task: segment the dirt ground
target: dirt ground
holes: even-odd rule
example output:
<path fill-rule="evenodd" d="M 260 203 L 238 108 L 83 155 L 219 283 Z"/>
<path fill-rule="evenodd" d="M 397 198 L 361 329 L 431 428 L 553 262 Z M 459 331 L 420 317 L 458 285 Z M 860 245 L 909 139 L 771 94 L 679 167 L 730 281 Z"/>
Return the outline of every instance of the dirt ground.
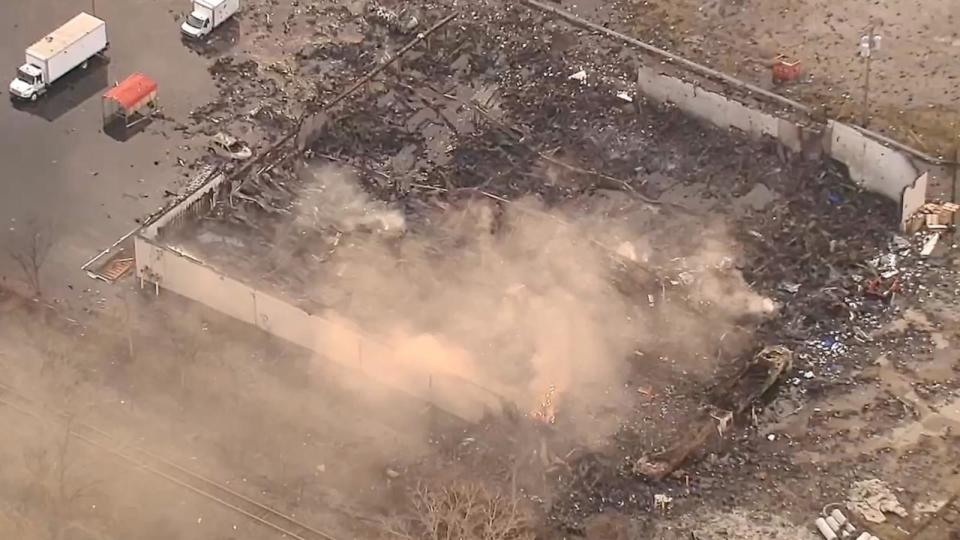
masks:
<path fill-rule="evenodd" d="M 868 126 L 909 145 L 952 159 L 956 147 L 960 113 L 956 108 L 958 68 L 954 59 L 960 46 L 956 26 L 960 20 L 960 6 L 950 0 L 904 0 L 877 2 L 798 0 L 686 1 L 626 0 L 612 3 L 588 2 L 562 2 L 564 6 L 637 37 L 714 68 L 768 88 L 773 88 L 770 63 L 780 53 L 801 62 L 805 73 L 800 81 L 777 90 L 839 119 L 862 124 L 864 105 L 865 61 L 857 55 L 860 38 L 872 24 L 876 35 L 881 35 L 881 47 L 872 58 Z"/>
<path fill-rule="evenodd" d="M 425 421 L 410 421 L 422 417 L 422 405 L 407 397 L 353 385 L 335 367 L 315 362 L 303 353 L 215 314 L 181 302 L 177 318 L 158 325 L 172 305 L 157 306 L 151 296 L 130 294 L 131 320 L 111 329 L 108 319 L 88 329 L 10 297 L 4 299 L 1 360 L 5 372 L 4 393 L 8 387 L 54 411 L 70 411 L 74 421 L 108 431 L 119 451 L 129 444 L 148 449 L 258 501 L 310 522 L 339 538 L 367 537 L 357 516 L 377 508 L 377 491 L 390 486 L 385 471 L 399 455 L 417 455 L 429 447 Z M 75 487 L 91 486 L 84 499 L 100 509 L 98 515 L 79 514 L 75 520 L 97 533 L 93 538 L 124 538 L 125 532 L 166 520 L 163 538 L 192 538 L 201 531 L 213 538 L 265 538 L 272 534 L 246 518 L 78 439 L 71 439 L 69 460 L 77 460 Z M 29 476 L 30 447 L 49 447 L 52 461 L 64 432 L 62 425 L 27 415 L 5 403 L 3 421 L 10 434 L 31 427 L 43 435 L 16 438 L 25 446 L 7 446 L 12 457 L 6 473 Z M 22 489 L 3 490 L 3 509 L 14 529 L 27 538 L 27 525 L 41 520 L 45 510 L 19 500 Z M 164 489 L 145 497 L 137 490 L 143 485 L 163 484 Z M 365 395 L 371 392 L 390 402 L 389 408 Z M 132 501 L 139 505 L 136 512 L 128 510 Z"/>
<path fill-rule="evenodd" d="M 5 494 L 0 503 L 0 532 L 4 537 L 28 540 L 47 538 L 62 529 L 64 538 L 79 540 L 132 537 L 157 540 L 186 537 L 184 533 L 212 538 L 262 538 L 261 533 L 232 512 L 210 501 L 192 496 L 180 487 L 149 474 L 133 465 L 125 466 L 108 454 L 72 438 L 67 440 L 63 426 L 48 424 L 5 407 L 0 421 L 9 437 L 3 446 L 4 467 L 0 483 Z"/>
<path fill-rule="evenodd" d="M 488 489 L 503 517 L 516 510 L 523 519 L 500 538 L 683 539 L 816 538 L 811 522 L 827 505 L 847 505 L 853 485 L 876 478 L 891 488 L 907 516 L 887 515 L 885 524 L 867 523 L 860 512 L 844 510 L 858 525 L 885 539 L 950 539 L 956 530 L 958 387 L 958 260 L 948 235 L 928 258 L 918 255 L 926 235 L 903 238 L 895 234 L 895 204 L 849 186 L 841 170 L 710 128 L 634 97 L 630 103 L 615 94 L 630 90 L 628 50 L 579 36 L 575 30 L 518 7 L 478 1 L 454 30 L 413 54 L 334 114 L 326 132 L 311 146 L 312 162 L 350 168 L 373 208 L 399 209 L 414 236 L 445 232 L 427 260 L 442 270 L 464 269 L 443 256 L 475 249 L 476 224 L 488 225 L 479 244 L 494 243 L 514 229 L 509 201 L 529 196 L 570 222 L 600 209 L 645 229 L 632 245 L 613 235 L 573 240 L 577 254 L 546 242 L 519 250 L 514 259 L 552 262 L 517 280 L 535 293 L 564 271 L 595 272 L 582 258 L 610 240 L 619 257 L 602 259 L 603 300 L 629 299 L 629 312 L 650 325 L 621 359 L 627 375 L 605 394 L 579 394 L 594 422 L 572 414 L 584 404 L 560 395 L 555 410 L 538 415 L 519 407 L 469 426 L 404 395 L 354 379 L 324 361 L 171 295 L 156 297 L 129 280 L 104 290 L 119 309 L 78 320 L 66 305 L 54 311 L 8 295 L 0 306 L 0 383 L 164 456 L 342 538 L 419 538 L 425 535 L 423 489 L 444 492 L 466 482 Z M 452 8 L 446 4 L 390 4 L 386 13 L 363 3 L 251 2 L 231 33 L 201 45 L 219 94 L 211 102 L 173 119 L 180 134 L 196 138 L 224 129 L 245 138 L 259 151 L 291 128 L 297 115 L 330 97 L 412 37 L 405 27 L 414 15 L 422 29 Z M 79 486 L 102 482 L 75 507 L 64 504 L 63 481 L 41 474 L 56 468 L 62 433 L 4 409 L 0 421 L 19 443 L 7 445 L 0 514 L 11 537 L 40 538 L 48 507 L 86 538 L 122 538 L 163 527 L 164 538 L 269 538 L 271 533 L 220 509 L 207 511 L 190 493 L 159 487 L 137 512 L 123 510 L 152 484 L 89 449 L 75 450 Z M 793 365 L 776 387 L 725 428 L 693 461 L 660 481 L 640 475 L 646 459 L 686 434 L 703 405 L 714 402 L 714 384 L 764 346 L 784 345 L 793 351 Z M 436 276 L 425 266 L 409 271 L 389 258 L 384 266 L 414 285 L 406 289 L 383 277 L 388 301 L 374 304 L 381 319 L 406 313 L 411 326 L 486 337 L 498 318 L 470 290 L 483 271 L 429 289 L 416 275 Z M 241 236 L 247 243 L 272 256 L 294 251 L 299 259 L 271 258 L 271 278 L 301 288 L 321 274 L 340 306 L 365 296 L 347 274 L 309 263 L 335 235 L 326 221 L 309 239 L 288 225 Z M 205 217 L 204 226 L 226 237 L 273 212 L 297 208 L 297 169 L 291 166 L 237 188 L 246 198 Z M 723 230 L 721 258 L 686 249 Z M 757 295 L 778 309 L 749 316 L 736 299 Z M 599 350 L 574 348 L 575 366 L 600 367 Z M 613 416 L 619 423 L 599 441 L 581 434 Z M 537 342 L 576 344 L 556 329 Z M 424 297 L 453 298 L 439 316 Z M 610 5 L 583 6 L 587 15 L 609 16 Z M 458 209 L 492 208 L 489 222 Z M 572 310 L 539 313 L 580 322 Z M 569 77 L 584 65 L 591 67 L 585 83 Z M 661 9 L 663 17 L 678 17 L 682 3 Z M 581 338 L 576 323 L 554 327 Z M 462 258 L 485 271 L 483 257 Z M 481 114 L 470 108 L 485 96 Z M 504 347 L 488 358 L 509 357 Z"/>

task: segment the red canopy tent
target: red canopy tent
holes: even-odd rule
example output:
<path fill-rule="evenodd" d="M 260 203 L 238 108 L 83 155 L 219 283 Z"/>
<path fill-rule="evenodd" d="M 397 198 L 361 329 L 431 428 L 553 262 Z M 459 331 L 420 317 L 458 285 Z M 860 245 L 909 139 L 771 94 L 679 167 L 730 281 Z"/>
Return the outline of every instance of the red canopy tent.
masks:
<path fill-rule="evenodd" d="M 128 128 L 149 116 L 157 106 L 157 83 L 147 76 L 141 73 L 134 73 L 122 82 L 116 85 L 102 96 L 103 121 L 105 126 L 115 121 L 122 121 L 123 127 Z M 146 115 L 142 111 L 144 106 L 150 109 Z"/>

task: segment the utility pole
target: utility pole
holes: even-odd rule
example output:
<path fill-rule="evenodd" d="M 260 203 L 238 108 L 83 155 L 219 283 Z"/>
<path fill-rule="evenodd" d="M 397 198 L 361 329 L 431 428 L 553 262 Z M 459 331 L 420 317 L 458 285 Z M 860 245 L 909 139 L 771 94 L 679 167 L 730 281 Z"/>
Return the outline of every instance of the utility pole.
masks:
<path fill-rule="evenodd" d="M 134 346 L 132 321 L 128 295 L 129 291 L 125 289 L 122 294 L 125 314 L 124 315 L 128 345 L 128 351 L 129 357 L 128 359 L 131 363 L 134 359 Z"/>
<path fill-rule="evenodd" d="M 960 177 L 960 144 L 954 147 L 954 162 L 951 166 L 953 175 L 952 182 L 952 201 L 956 204 L 960 204 Z M 960 224 L 960 213 L 954 213 L 954 217 L 953 221 L 955 226 Z"/>
<path fill-rule="evenodd" d="M 870 90 L 871 65 L 873 52 L 880 49 L 881 36 L 875 34 L 875 28 L 873 22 L 869 26 L 866 34 L 860 37 L 859 50 L 860 55 L 865 58 L 864 95 L 862 117 L 861 123 L 863 127 L 868 127 L 870 104 L 869 98 Z"/>

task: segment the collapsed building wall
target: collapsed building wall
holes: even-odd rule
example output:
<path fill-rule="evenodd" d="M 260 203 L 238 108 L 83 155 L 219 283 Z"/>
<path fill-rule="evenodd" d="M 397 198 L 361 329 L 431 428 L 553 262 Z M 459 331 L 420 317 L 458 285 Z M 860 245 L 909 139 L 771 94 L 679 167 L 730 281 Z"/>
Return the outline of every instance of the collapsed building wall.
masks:
<path fill-rule="evenodd" d="M 909 157 L 870 138 L 854 128 L 843 123 L 831 120 L 828 124 L 829 138 L 826 142 L 828 155 L 846 165 L 851 179 L 865 188 L 884 195 L 896 201 L 901 201 L 904 189 L 911 185 L 921 173 Z"/>
<path fill-rule="evenodd" d="M 193 216 L 203 215 L 215 207 L 218 199 L 228 197 L 232 185 L 224 174 L 216 174 L 176 205 L 147 224 L 135 238 L 136 271 L 141 280 L 154 284 L 158 293 L 163 288 L 259 328 L 270 334 L 315 352 L 323 358 L 357 371 L 381 383 L 406 392 L 468 421 L 478 420 L 487 410 L 499 410 L 506 401 L 492 386 L 444 372 L 425 372 L 420 365 L 396 365 L 388 354 L 380 354 L 370 346 L 371 338 L 355 326 L 336 332 L 331 327 L 346 324 L 327 313 L 312 313 L 272 290 L 268 292 L 217 268 L 209 262 L 164 241 L 165 231 L 177 229 Z M 823 133 L 816 127 L 801 126 L 677 79 L 647 70 L 640 73 L 640 89 L 656 101 L 671 101 L 688 114 L 726 129 L 733 127 L 758 138 L 771 137 L 793 151 L 808 153 L 809 147 L 821 148 Z M 853 135 L 847 134 L 837 146 L 836 154 L 853 163 L 852 170 L 864 178 L 871 178 L 876 166 L 863 163 L 869 159 L 865 149 L 859 155 L 849 141 Z M 893 169 L 871 186 L 896 185 L 909 175 L 910 201 L 923 200 L 924 183 L 916 181 L 912 171 L 902 167 Z M 295 146 L 301 147 L 325 125 L 325 118 L 318 116 L 308 118 L 298 126 Z M 897 153 L 890 153 L 891 159 L 903 158 Z M 339 333 L 335 344 L 329 337 Z"/>
<path fill-rule="evenodd" d="M 346 328 L 346 338 L 335 343 L 329 339 L 332 327 L 345 324 L 328 313 L 317 313 L 301 307 L 281 294 L 266 290 L 220 270 L 213 264 L 165 242 L 163 230 L 176 228 L 191 215 L 203 214 L 215 206 L 218 197 L 227 196 L 228 181 L 224 175 L 217 175 L 182 201 L 146 226 L 135 239 L 137 273 L 142 280 L 184 296 L 281 338 L 316 352 L 322 356 L 422 399 L 465 419 L 476 420 L 488 409 L 498 410 L 504 401 L 494 387 L 483 385 L 444 372 L 428 372 L 420 366 L 400 366 L 386 360 L 389 356 L 378 352 L 381 346 L 369 347 L 370 338 L 357 328 Z M 642 67 L 637 78 L 641 91 L 654 100 L 674 102 L 689 115 L 726 129 L 734 127 L 757 138 L 772 137 L 791 150 L 805 154 L 831 152 L 830 125 L 802 125 L 754 108 L 720 94 Z M 903 168 L 895 168 L 879 181 L 872 181 L 876 166 L 864 162 L 869 159 L 865 151 L 858 155 L 852 134 L 846 133 L 836 151 L 839 161 L 850 160 L 863 185 L 886 189 L 885 195 L 894 192 L 887 187 L 914 184 L 915 174 L 907 181 Z M 298 130 L 282 140 L 281 145 L 295 139 L 294 146 L 302 150 L 324 129 L 326 118 L 315 114 L 299 123 Z M 910 199 L 922 199 L 923 183 L 917 182 Z"/>
<path fill-rule="evenodd" d="M 906 187 L 903 192 L 903 199 L 901 205 L 900 226 L 901 230 L 909 232 L 911 229 L 910 221 L 916 222 L 920 217 L 918 213 L 926 202 L 927 191 L 929 180 L 929 173 L 925 172 L 918 177 L 912 185 Z"/>
<path fill-rule="evenodd" d="M 158 294 L 161 288 L 200 303 L 221 313 L 257 327 L 270 334 L 315 352 L 323 358 L 357 371 L 374 380 L 427 401 L 446 411 L 469 421 L 479 420 L 486 411 L 499 411 L 504 401 L 496 393 L 452 374 L 439 372 L 426 372 L 387 361 L 388 356 L 363 331 L 322 313 L 310 313 L 275 294 L 265 292 L 230 276 L 188 253 L 164 243 L 162 239 L 164 230 L 175 227 L 190 216 L 200 214 L 213 207 L 220 191 L 226 184 L 226 176 L 219 174 L 141 230 L 134 240 L 137 274 L 142 283 L 149 282 L 154 285 Z M 330 328 L 334 325 L 347 325 L 342 328 Z"/>
<path fill-rule="evenodd" d="M 739 102 L 680 79 L 659 73 L 651 68 L 641 67 L 638 70 L 638 85 L 646 96 L 658 102 L 670 102 L 688 114 L 725 129 L 733 127 L 758 138 L 766 136 L 776 139 L 786 147 L 796 152 L 803 151 L 803 141 L 811 136 L 810 129 L 804 130 L 794 123 L 759 110 L 750 108 Z"/>
<path fill-rule="evenodd" d="M 851 179 L 866 189 L 887 196 L 901 205 L 900 223 L 905 223 L 911 214 L 905 212 L 904 190 L 913 186 L 911 196 L 916 197 L 916 189 L 922 187 L 925 193 L 927 181 L 917 182 L 923 172 L 935 177 L 943 172 L 940 167 L 944 162 L 885 138 L 881 135 L 831 120 L 825 124 L 821 121 L 813 121 L 810 108 L 789 99 L 613 30 L 581 18 L 557 7 L 534 0 L 522 0 L 524 4 L 555 16 L 577 27 L 627 43 L 663 63 L 684 68 L 686 74 L 695 73 L 707 80 L 718 81 L 726 88 L 734 88 L 799 113 L 804 117 L 803 124 L 788 120 L 789 114 L 772 115 L 717 92 L 711 92 L 696 82 L 691 83 L 646 66 L 642 56 L 638 56 L 637 84 L 642 93 L 658 102 L 674 104 L 688 114 L 722 128 L 734 127 L 757 138 L 771 137 L 795 152 L 824 154 L 846 166 Z"/>
<path fill-rule="evenodd" d="M 748 106 L 690 82 L 661 73 L 649 67 L 640 67 L 638 71 L 638 85 L 645 95 L 661 103 L 669 102 L 691 115 L 722 128 L 736 128 L 757 138 L 770 137 L 795 152 L 821 153 L 845 165 L 852 180 L 865 189 L 884 195 L 901 205 L 901 223 L 905 222 L 916 205 L 914 199 L 926 197 L 926 182 L 918 182 L 919 177 L 929 171 L 929 167 L 907 154 L 873 139 L 860 130 L 832 119 L 825 124 L 812 124 L 802 125 Z M 905 191 L 911 187 L 910 200 L 905 199 Z"/>

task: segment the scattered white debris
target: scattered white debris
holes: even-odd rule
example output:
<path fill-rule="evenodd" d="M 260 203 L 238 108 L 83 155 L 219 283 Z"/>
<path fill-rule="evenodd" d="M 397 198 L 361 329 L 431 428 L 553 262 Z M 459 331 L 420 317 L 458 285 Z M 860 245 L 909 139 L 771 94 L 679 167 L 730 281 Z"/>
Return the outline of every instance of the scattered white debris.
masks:
<path fill-rule="evenodd" d="M 779 289 L 790 294 L 796 294 L 800 290 L 801 286 L 799 283 L 789 282 L 783 282 L 779 284 Z"/>
<path fill-rule="evenodd" d="M 736 510 L 729 513 L 720 514 L 709 511 L 698 512 L 693 515 L 678 518 L 680 523 L 702 540 L 733 539 L 818 540 L 819 536 L 805 526 L 798 526 L 775 514 L 753 511 Z M 659 525 L 658 534 L 649 535 L 649 538 L 668 538 L 673 536 L 677 527 L 675 523 Z"/>
<path fill-rule="evenodd" d="M 930 255 L 935 248 L 940 237 L 940 233 L 933 233 L 927 237 L 925 241 L 921 250 L 920 254 L 925 257 Z"/>
<path fill-rule="evenodd" d="M 616 94 L 618 98 L 628 103 L 632 103 L 633 101 L 633 97 L 628 94 L 627 92 L 621 91 Z"/>
<path fill-rule="evenodd" d="M 654 494 L 654 503 L 655 509 L 665 509 L 673 502 L 673 498 L 665 494 Z"/>
<path fill-rule="evenodd" d="M 847 505 L 850 510 L 860 513 L 865 520 L 874 523 L 881 523 L 886 521 L 885 513 L 892 513 L 905 518 L 908 514 L 891 490 L 884 482 L 878 479 L 857 481 L 849 491 Z"/>
<path fill-rule="evenodd" d="M 926 502 L 917 502 L 914 507 L 914 512 L 920 514 L 934 514 L 940 511 L 948 503 L 948 499 L 941 499 L 937 500 L 933 500 Z"/>
<path fill-rule="evenodd" d="M 585 70 L 581 70 L 569 76 L 568 79 L 582 82 L 586 81 L 587 74 Z"/>
<path fill-rule="evenodd" d="M 892 239 L 892 244 L 894 248 L 901 251 L 910 249 L 911 245 L 910 241 L 902 236 L 894 235 Z"/>

